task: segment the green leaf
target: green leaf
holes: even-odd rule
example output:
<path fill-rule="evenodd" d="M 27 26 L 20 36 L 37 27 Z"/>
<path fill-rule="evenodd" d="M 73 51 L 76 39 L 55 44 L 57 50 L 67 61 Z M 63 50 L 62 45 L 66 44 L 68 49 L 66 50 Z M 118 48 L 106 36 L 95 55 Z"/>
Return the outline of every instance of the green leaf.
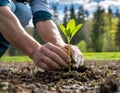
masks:
<path fill-rule="evenodd" d="M 58 24 L 59 27 L 66 37 L 66 29 L 62 24 Z"/>
<path fill-rule="evenodd" d="M 67 37 L 71 38 L 72 33 L 69 28 L 67 31 L 66 29 L 66 33 Z"/>
<path fill-rule="evenodd" d="M 71 32 L 75 27 L 76 23 L 75 25 L 75 21 L 76 20 L 72 19 L 67 23 L 67 31 L 69 28 Z"/>
<path fill-rule="evenodd" d="M 82 26 L 82 24 L 77 25 L 73 30 L 72 33 L 72 37 L 70 38 L 74 37 L 74 36 L 77 32 Z"/>

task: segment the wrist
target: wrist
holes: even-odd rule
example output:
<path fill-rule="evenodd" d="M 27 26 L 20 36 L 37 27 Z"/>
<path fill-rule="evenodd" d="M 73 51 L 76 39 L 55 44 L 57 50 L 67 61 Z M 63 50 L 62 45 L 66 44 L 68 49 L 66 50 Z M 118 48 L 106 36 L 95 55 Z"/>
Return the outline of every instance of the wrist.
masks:
<path fill-rule="evenodd" d="M 37 45 L 39 46 L 36 46 L 29 51 L 28 55 L 32 60 L 34 57 L 34 53 L 35 55 L 36 51 L 38 51 L 41 46 L 42 45 Z"/>
<path fill-rule="evenodd" d="M 60 47 L 62 47 L 66 46 L 66 43 L 63 41 L 62 41 L 59 40 L 55 42 L 55 46 L 56 45 Z"/>

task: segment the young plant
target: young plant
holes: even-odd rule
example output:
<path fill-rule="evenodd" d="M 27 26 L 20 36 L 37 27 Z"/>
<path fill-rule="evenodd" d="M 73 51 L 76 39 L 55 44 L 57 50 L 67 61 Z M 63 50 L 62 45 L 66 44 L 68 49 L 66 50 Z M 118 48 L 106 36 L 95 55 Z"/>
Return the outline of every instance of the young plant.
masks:
<path fill-rule="evenodd" d="M 75 35 L 77 32 L 82 26 L 82 24 L 78 24 L 77 27 L 74 19 L 71 19 L 67 24 L 67 25 L 65 28 L 62 24 L 58 24 L 59 27 L 64 34 L 67 39 L 68 47 L 68 54 L 69 58 L 71 55 L 70 52 L 71 54 L 70 49 L 70 44 L 71 40 Z M 71 71 L 71 62 L 68 67 L 68 70 Z"/>

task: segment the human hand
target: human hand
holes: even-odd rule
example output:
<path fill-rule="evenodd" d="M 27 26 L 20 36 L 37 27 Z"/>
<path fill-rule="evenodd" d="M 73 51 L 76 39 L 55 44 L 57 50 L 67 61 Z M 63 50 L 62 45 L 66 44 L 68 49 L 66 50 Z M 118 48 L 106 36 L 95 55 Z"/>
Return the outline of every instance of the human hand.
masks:
<path fill-rule="evenodd" d="M 71 58 L 69 57 L 68 56 L 62 49 L 50 43 L 47 43 L 43 45 L 39 48 L 34 51 L 32 58 L 34 62 L 36 65 L 37 66 L 43 69 L 44 70 L 52 70 L 61 68 L 66 67 L 68 67 L 68 65 L 71 61 Z"/>
<path fill-rule="evenodd" d="M 73 67 L 78 68 L 80 66 L 84 65 L 84 58 L 82 53 L 78 47 L 74 45 L 71 45 L 70 51 L 71 51 L 72 65 Z M 63 51 L 67 51 L 67 49 L 68 45 L 66 45 L 64 46 L 66 50 Z"/>

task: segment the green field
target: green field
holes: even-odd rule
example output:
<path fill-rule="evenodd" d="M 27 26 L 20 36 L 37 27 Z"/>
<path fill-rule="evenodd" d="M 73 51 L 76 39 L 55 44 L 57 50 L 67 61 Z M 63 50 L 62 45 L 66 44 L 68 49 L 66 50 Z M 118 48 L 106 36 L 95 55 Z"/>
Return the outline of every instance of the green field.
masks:
<path fill-rule="evenodd" d="M 120 52 L 98 52 L 100 53 L 96 52 L 98 53 L 94 52 L 86 52 L 88 53 L 83 53 L 85 58 L 85 60 L 120 60 Z M 15 62 L 23 62 L 21 61 L 31 62 L 32 61 L 29 57 L 25 56 L 14 56 L 12 57 L 8 56 L 4 56 L 0 58 L 0 61 L 3 62 L 12 62 L 10 61 Z"/>
<path fill-rule="evenodd" d="M 10 56 L 12 57 L 8 56 L 4 56 L 0 58 L 0 61 L 3 62 L 24 62 L 22 61 L 31 62 L 32 61 L 29 57 L 25 56 Z"/>
<path fill-rule="evenodd" d="M 96 52 L 98 53 L 94 52 L 86 52 L 88 53 L 83 53 L 86 60 L 120 60 L 120 52 Z"/>

